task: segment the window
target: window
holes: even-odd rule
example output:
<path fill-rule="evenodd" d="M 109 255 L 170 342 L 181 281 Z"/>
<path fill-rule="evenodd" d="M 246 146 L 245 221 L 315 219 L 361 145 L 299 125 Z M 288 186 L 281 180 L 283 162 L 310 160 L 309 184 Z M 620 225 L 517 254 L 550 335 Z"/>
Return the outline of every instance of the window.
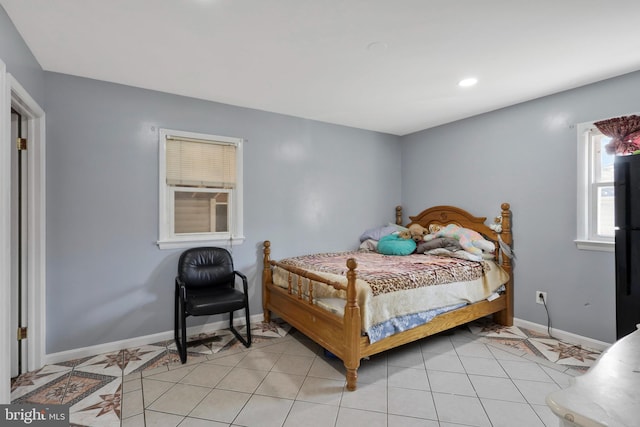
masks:
<path fill-rule="evenodd" d="M 614 160 L 615 156 L 606 152 L 605 145 L 612 139 L 602 134 L 592 123 L 582 123 L 578 127 L 578 226 L 576 243 L 579 249 L 614 251 L 614 195 L 613 174 Z"/>
<path fill-rule="evenodd" d="M 159 201 L 160 219 L 158 244 L 161 249 L 186 247 L 195 244 L 236 244 L 244 241 L 242 221 L 242 157 L 243 139 L 163 129 L 159 130 Z"/>

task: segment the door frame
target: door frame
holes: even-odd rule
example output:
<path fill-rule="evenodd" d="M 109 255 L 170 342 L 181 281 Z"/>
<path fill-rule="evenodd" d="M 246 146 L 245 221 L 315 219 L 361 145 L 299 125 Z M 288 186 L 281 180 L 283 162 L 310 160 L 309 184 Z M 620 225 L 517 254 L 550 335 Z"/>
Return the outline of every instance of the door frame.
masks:
<path fill-rule="evenodd" d="M 28 370 L 40 369 L 44 362 L 46 335 L 46 208 L 46 175 L 45 112 L 17 80 L 10 74 L 6 72 L 6 65 L 0 59 L 0 235 L 10 236 L 11 228 L 11 123 L 10 110 L 12 106 L 27 118 L 27 134 L 29 138 L 27 153 L 27 200 L 28 210 L 26 219 L 27 235 L 27 314 L 28 340 L 26 365 Z M 10 239 L 3 239 L 3 243 L 0 247 L 0 316 L 0 348 L 5 350 L 0 350 L 0 403 L 10 403 L 11 347 L 11 340 L 15 338 L 15 331 L 10 331 L 11 278 L 10 271 L 12 261 Z"/>

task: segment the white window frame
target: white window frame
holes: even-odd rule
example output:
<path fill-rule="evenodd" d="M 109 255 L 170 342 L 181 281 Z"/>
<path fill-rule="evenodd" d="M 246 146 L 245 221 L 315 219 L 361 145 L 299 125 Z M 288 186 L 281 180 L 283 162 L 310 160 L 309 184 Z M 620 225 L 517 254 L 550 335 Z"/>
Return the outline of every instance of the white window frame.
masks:
<path fill-rule="evenodd" d="M 243 152 L 244 139 L 238 138 L 214 135 L 167 129 L 159 129 L 159 239 L 156 243 L 160 249 L 186 248 L 195 245 L 238 245 L 244 241 L 243 226 Z M 226 192 L 230 193 L 229 204 L 230 232 L 193 233 L 176 235 L 174 231 L 174 192 L 181 187 L 167 185 L 166 174 L 166 149 L 167 137 L 176 137 L 215 142 L 223 142 L 236 145 L 236 187 L 230 190 L 215 189 L 216 192 Z M 189 191 L 206 191 L 190 187 Z"/>
<path fill-rule="evenodd" d="M 595 154 L 592 139 L 595 132 L 599 133 L 592 122 L 577 124 L 577 151 L 578 155 L 577 164 L 577 237 L 575 241 L 578 249 L 613 252 L 615 247 L 615 237 L 597 235 L 597 191 L 600 186 L 605 186 L 610 184 L 594 183 Z"/>

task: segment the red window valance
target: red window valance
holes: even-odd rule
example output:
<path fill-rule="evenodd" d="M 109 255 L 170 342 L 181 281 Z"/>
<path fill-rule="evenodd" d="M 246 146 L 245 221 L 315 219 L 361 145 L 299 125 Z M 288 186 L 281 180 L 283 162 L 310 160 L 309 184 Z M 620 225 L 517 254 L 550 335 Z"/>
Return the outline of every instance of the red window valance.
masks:
<path fill-rule="evenodd" d="M 635 151 L 640 149 L 640 116 L 633 115 L 614 118 L 603 120 L 593 124 L 605 135 L 612 138 L 611 142 L 604 146 L 609 154 L 630 154 Z"/>

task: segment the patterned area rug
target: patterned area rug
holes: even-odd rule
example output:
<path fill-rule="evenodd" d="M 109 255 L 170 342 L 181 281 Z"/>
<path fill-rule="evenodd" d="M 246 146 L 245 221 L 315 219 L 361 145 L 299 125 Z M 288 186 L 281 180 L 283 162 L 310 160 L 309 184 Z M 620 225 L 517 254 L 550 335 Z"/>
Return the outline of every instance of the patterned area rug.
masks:
<path fill-rule="evenodd" d="M 69 404 L 70 426 L 119 426 L 121 422 L 122 378 L 129 374 L 168 365 L 180 364 L 180 360 L 173 340 L 153 344 L 45 366 L 41 369 L 23 374 L 11 381 L 11 402 L 17 404 Z M 204 360 L 209 355 L 243 346 L 228 329 L 189 337 L 188 352 L 189 361 Z M 262 323 L 255 324 L 251 327 L 253 343 L 258 343 L 286 336 L 289 332 L 290 326 L 281 322 Z M 241 334 L 245 333 L 244 328 L 237 328 Z"/>
<path fill-rule="evenodd" d="M 579 345 L 568 344 L 544 334 L 515 326 L 507 327 L 496 324 L 488 320 L 483 319 L 468 324 L 471 333 L 485 337 L 494 342 L 528 353 L 581 372 L 586 372 L 602 352 L 583 347 Z"/>

